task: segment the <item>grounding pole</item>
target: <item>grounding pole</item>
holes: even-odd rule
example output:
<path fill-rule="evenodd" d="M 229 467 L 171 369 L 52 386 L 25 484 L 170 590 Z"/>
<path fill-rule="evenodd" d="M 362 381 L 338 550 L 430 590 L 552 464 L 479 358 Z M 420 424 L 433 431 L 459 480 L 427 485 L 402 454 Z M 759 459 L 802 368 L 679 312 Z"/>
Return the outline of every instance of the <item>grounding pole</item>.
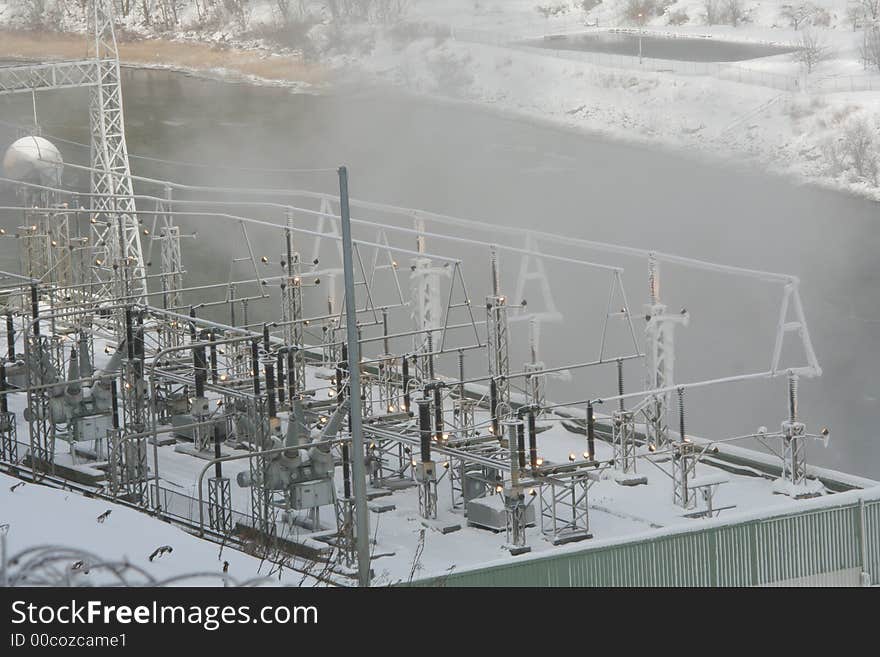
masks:
<path fill-rule="evenodd" d="M 359 586 L 368 587 L 370 583 L 370 563 L 368 518 L 366 498 L 366 476 L 364 460 L 363 435 L 361 425 L 360 345 L 358 339 L 356 298 L 354 291 L 351 226 L 349 205 L 347 168 L 343 166 L 338 169 L 340 192 L 340 209 L 342 236 L 347 342 L 350 383 L 350 423 L 352 452 L 353 484 L 355 503 L 356 544 L 358 563 L 358 576 Z"/>

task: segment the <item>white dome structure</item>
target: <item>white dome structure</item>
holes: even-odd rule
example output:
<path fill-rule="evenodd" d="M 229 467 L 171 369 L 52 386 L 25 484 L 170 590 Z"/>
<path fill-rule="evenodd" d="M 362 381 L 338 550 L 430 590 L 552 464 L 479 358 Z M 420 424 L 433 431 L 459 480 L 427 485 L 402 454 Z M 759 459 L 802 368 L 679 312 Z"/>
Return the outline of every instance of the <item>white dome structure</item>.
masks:
<path fill-rule="evenodd" d="M 44 138 L 37 136 L 28 136 L 19 139 L 9 146 L 3 158 L 3 171 L 5 177 L 19 181 L 50 186 L 60 186 L 63 167 L 63 159 L 56 146 Z"/>

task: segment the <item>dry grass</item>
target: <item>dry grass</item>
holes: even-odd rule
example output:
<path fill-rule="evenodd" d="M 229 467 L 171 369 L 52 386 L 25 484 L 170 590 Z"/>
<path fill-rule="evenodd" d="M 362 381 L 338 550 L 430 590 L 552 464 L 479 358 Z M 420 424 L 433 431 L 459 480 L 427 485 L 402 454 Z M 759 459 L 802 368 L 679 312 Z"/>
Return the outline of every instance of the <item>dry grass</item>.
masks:
<path fill-rule="evenodd" d="M 306 63 L 298 56 L 284 55 L 268 57 L 258 52 L 216 47 L 208 44 L 171 41 L 160 39 L 122 41 L 119 45 L 121 61 L 126 64 L 161 65 L 189 70 L 204 71 L 223 69 L 235 73 L 273 80 L 312 83 L 320 83 L 326 79 L 326 72 L 322 67 Z M 15 31 L 0 31 L 0 58 L 14 58 L 40 60 L 53 59 L 80 59 L 89 56 L 88 40 L 82 35 Z"/>

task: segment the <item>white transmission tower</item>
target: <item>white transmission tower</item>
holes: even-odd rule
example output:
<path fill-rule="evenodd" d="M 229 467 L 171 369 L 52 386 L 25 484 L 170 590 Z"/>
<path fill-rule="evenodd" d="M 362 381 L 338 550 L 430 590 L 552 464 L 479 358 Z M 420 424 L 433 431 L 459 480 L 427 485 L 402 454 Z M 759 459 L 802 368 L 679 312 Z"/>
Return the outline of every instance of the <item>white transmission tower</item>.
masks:
<path fill-rule="evenodd" d="M 90 111 L 91 143 L 91 190 L 94 195 L 92 205 L 96 211 L 92 221 L 92 235 L 96 253 L 96 270 L 103 273 L 101 295 L 109 298 L 130 297 L 132 302 L 145 302 L 147 290 L 143 257 L 125 134 L 119 58 L 113 22 L 112 0 L 93 0 L 93 32 L 95 51 L 95 80 L 91 88 Z"/>

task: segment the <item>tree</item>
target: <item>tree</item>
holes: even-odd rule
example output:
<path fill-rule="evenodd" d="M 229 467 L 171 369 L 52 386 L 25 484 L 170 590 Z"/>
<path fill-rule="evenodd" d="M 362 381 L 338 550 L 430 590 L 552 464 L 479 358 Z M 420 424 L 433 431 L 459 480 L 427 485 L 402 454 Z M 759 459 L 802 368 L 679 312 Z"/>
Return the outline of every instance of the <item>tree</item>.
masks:
<path fill-rule="evenodd" d="M 862 22 L 865 16 L 863 7 L 859 4 L 849 4 L 846 11 L 847 20 L 852 26 L 853 31 L 855 32 Z"/>
<path fill-rule="evenodd" d="M 880 0 L 859 0 L 864 16 L 872 22 L 877 21 L 880 16 Z"/>
<path fill-rule="evenodd" d="M 179 21 L 179 11 L 182 7 L 178 0 L 158 0 L 159 13 L 162 25 L 167 28 L 177 25 Z"/>
<path fill-rule="evenodd" d="M 719 0 L 703 0 L 703 17 L 707 25 L 714 25 L 721 22 L 721 15 L 722 13 Z"/>
<path fill-rule="evenodd" d="M 795 49 L 794 59 L 802 64 L 805 68 L 807 73 L 811 73 L 814 68 L 821 62 L 831 58 L 832 52 L 824 40 L 811 30 L 806 29 L 802 31 L 800 40 L 794 44 Z"/>
<path fill-rule="evenodd" d="M 569 10 L 569 6 L 566 4 L 560 4 L 556 5 L 539 5 L 535 7 L 536 11 L 548 20 L 552 17 L 563 15 Z"/>
<path fill-rule="evenodd" d="M 285 26 L 291 22 L 292 7 L 291 9 L 291 0 L 275 0 L 275 7 L 282 25 Z"/>
<path fill-rule="evenodd" d="M 248 0 L 223 0 L 224 9 L 233 17 L 241 31 L 246 31 L 249 25 L 253 9 Z"/>
<path fill-rule="evenodd" d="M 844 156 L 848 156 L 857 175 L 861 178 L 868 179 L 876 185 L 878 172 L 877 150 L 875 133 L 868 124 L 866 119 L 859 117 L 851 120 L 845 127 L 842 143 L 842 151 Z"/>
<path fill-rule="evenodd" d="M 880 69 L 880 31 L 875 27 L 866 27 L 863 31 L 861 43 L 858 45 L 860 57 L 866 69 L 868 65 L 872 65 Z"/>
<path fill-rule="evenodd" d="M 783 5 L 780 12 L 781 17 L 787 20 L 791 26 L 797 31 L 801 25 L 811 17 L 815 11 L 816 7 L 809 2 L 792 5 Z"/>
<path fill-rule="evenodd" d="M 409 6 L 409 0 L 376 0 L 373 14 L 375 21 L 386 24 L 393 24 L 404 18 Z"/>
<path fill-rule="evenodd" d="M 743 0 L 724 0 L 725 17 L 732 27 L 736 27 L 743 21 L 746 15 L 744 7 Z"/>
<path fill-rule="evenodd" d="M 628 20 L 643 25 L 647 21 L 648 17 L 655 15 L 657 11 L 655 0 L 627 0 L 624 9 L 624 17 Z"/>

